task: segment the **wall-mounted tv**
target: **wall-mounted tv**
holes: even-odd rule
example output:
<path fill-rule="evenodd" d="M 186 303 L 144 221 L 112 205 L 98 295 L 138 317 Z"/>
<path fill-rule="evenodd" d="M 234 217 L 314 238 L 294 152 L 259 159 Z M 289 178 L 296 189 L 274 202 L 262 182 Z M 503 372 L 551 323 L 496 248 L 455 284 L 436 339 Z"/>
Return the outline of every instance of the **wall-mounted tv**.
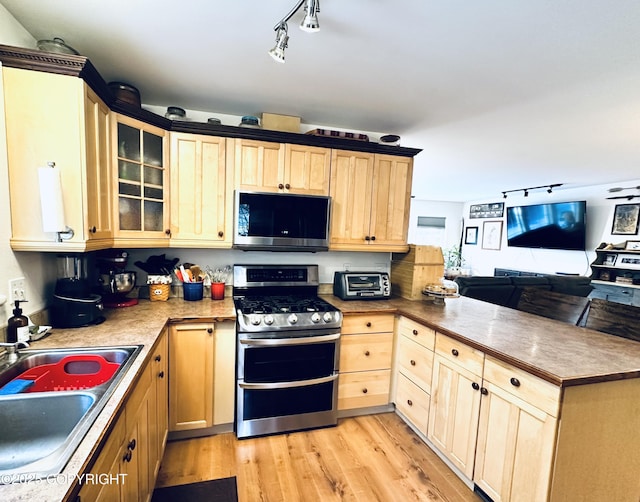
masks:
<path fill-rule="evenodd" d="M 507 240 L 508 246 L 517 247 L 555 249 L 562 250 L 585 250 L 586 222 L 586 201 L 574 201 L 507 207 Z"/>

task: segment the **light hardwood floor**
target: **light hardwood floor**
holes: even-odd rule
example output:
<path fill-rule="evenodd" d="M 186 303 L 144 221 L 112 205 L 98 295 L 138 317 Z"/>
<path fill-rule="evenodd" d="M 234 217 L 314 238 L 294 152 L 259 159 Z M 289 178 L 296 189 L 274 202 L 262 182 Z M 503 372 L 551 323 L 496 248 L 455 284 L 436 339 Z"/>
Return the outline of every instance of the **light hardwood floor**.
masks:
<path fill-rule="evenodd" d="M 415 434 L 394 412 L 339 420 L 338 427 L 240 440 L 230 433 L 203 438 L 176 441 L 168 443 L 156 487 L 184 484 L 205 480 L 233 476 L 237 476 L 239 502 L 310 501 L 440 501 L 459 502 L 479 500 Z"/>

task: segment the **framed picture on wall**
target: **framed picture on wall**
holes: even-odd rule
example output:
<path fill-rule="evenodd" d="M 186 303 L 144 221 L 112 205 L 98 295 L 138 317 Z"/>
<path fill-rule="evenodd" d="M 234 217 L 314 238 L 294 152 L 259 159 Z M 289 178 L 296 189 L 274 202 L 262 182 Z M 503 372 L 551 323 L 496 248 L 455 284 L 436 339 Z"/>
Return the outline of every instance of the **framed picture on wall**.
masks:
<path fill-rule="evenodd" d="M 479 228 L 477 227 L 467 227 L 465 231 L 465 244 L 470 245 L 477 245 L 478 233 Z"/>
<path fill-rule="evenodd" d="M 502 229 L 503 223 L 502 221 L 485 221 L 483 224 L 482 249 L 495 250 L 501 250 L 501 245 Z"/>
<path fill-rule="evenodd" d="M 640 212 L 640 204 L 620 204 L 615 206 L 612 229 L 612 235 L 636 235 L 638 231 L 639 218 Z"/>

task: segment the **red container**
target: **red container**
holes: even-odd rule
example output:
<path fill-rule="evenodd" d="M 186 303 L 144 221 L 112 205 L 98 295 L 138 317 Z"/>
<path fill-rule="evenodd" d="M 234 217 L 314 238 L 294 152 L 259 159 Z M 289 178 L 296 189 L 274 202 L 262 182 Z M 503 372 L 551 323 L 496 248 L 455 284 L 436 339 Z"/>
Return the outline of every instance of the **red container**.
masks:
<path fill-rule="evenodd" d="M 78 390 L 92 388 L 108 381 L 116 372 L 121 364 L 110 362 L 100 355 L 68 355 L 56 363 L 41 365 L 26 371 L 15 379 L 32 380 L 35 382 L 24 392 L 64 391 L 69 390 Z"/>

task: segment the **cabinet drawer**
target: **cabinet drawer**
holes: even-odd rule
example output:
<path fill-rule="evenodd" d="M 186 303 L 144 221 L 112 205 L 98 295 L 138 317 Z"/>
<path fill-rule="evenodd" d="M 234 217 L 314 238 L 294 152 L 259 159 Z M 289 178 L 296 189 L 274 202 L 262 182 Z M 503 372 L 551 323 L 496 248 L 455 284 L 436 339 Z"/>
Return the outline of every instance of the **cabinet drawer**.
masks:
<path fill-rule="evenodd" d="M 385 405 L 389 403 L 390 379 L 390 370 L 371 371 L 341 374 L 339 376 L 338 405 L 339 410 Z"/>
<path fill-rule="evenodd" d="M 402 373 L 429 394 L 431 391 L 431 381 L 433 365 L 433 352 L 405 336 L 400 336 L 399 338 L 397 362 L 401 373 Z"/>
<path fill-rule="evenodd" d="M 558 417 L 558 413 L 560 400 L 560 387 L 554 385 L 525 371 L 498 360 L 491 357 L 487 356 L 484 369 L 484 379 L 490 382 L 516 397 L 554 417 Z"/>
<path fill-rule="evenodd" d="M 395 402 L 397 410 L 401 412 L 417 429 L 425 435 L 427 434 L 427 427 L 429 415 L 429 409 L 430 395 L 401 374 L 398 377 Z"/>
<path fill-rule="evenodd" d="M 381 369 L 389 369 L 391 366 L 393 337 L 393 333 L 374 333 L 376 334 L 345 335 L 341 336 L 340 345 L 340 372 L 346 372 L 363 371 Z"/>
<path fill-rule="evenodd" d="M 348 315 L 343 317 L 341 333 L 343 334 L 366 333 L 385 332 L 393 332 L 394 326 L 394 315 L 391 314 L 377 315 L 366 314 L 368 315 Z"/>
<path fill-rule="evenodd" d="M 397 330 L 398 334 L 406 336 L 411 339 L 429 349 L 433 351 L 435 343 L 435 330 L 428 328 L 423 325 L 405 317 L 399 317 L 398 326 Z"/>
<path fill-rule="evenodd" d="M 636 295 L 634 288 L 628 287 L 621 285 L 619 286 L 611 284 L 612 285 L 607 284 L 593 283 L 594 289 L 589 296 L 591 298 L 597 298 L 605 300 L 629 305 L 633 304 Z M 640 292 L 636 294 L 640 296 Z"/>
<path fill-rule="evenodd" d="M 445 358 L 459 365 L 478 376 L 482 376 L 484 357 L 484 353 L 449 337 L 440 333 L 436 334 L 435 352 L 441 355 Z"/>

